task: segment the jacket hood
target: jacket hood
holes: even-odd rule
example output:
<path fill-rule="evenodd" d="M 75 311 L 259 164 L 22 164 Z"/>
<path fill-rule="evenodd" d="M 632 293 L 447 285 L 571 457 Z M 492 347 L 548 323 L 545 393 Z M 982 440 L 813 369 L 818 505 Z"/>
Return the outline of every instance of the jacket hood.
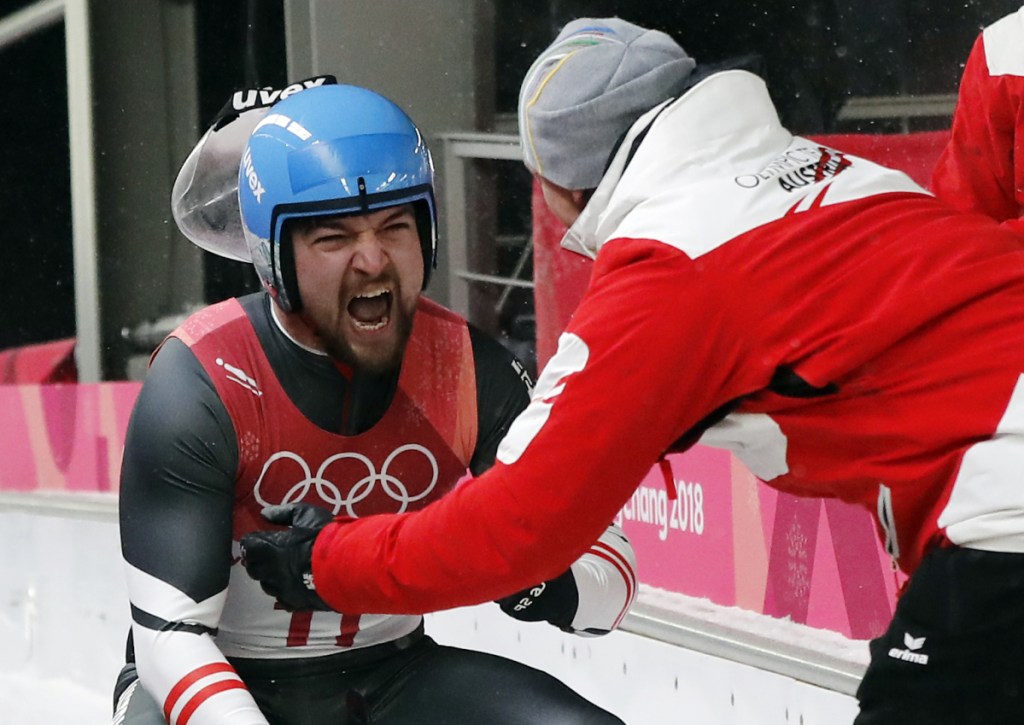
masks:
<path fill-rule="evenodd" d="M 677 197 L 685 185 L 706 183 L 712 179 L 729 180 L 763 166 L 773 157 L 783 152 L 794 137 L 782 126 L 763 80 L 752 73 L 742 70 L 726 70 L 707 77 L 678 98 L 669 100 L 651 109 L 635 122 L 625 136 L 588 204 L 562 240 L 563 247 L 593 258 L 605 242 L 620 235 L 627 217 L 639 208 L 655 209 L 665 197 Z"/>

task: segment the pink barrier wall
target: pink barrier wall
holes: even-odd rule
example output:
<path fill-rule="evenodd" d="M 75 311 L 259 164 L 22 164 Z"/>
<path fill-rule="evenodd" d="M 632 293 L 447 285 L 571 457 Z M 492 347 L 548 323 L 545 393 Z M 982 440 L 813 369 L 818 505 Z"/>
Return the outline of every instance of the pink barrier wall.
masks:
<path fill-rule="evenodd" d="M 140 383 L 101 383 L 103 384 L 0 385 L 0 430 L 4 431 L 4 444 L 0 454 L 0 491 L 67 491 L 110 492 L 118 489 L 120 465 L 128 419 L 140 387 Z"/>
<path fill-rule="evenodd" d="M 873 521 L 865 512 L 838 501 L 800 498 L 779 493 L 759 481 L 727 452 L 698 445 L 685 454 L 669 456 L 677 493 L 676 500 L 669 499 L 661 470 L 652 470 L 617 517 L 637 550 L 639 578 L 643 583 L 672 591 L 837 632 L 856 639 L 868 639 L 880 633 L 889 621 L 899 581 L 885 552 L 878 545 Z"/>
<path fill-rule="evenodd" d="M 653 469 L 618 517 L 638 551 L 640 581 L 656 587 L 798 622 L 864 640 L 880 634 L 889 620 L 901 579 L 878 542 L 874 522 L 867 512 L 837 501 L 803 499 L 775 491 L 756 479 L 728 453 L 698 445 L 686 454 L 669 457 L 679 497 L 670 501 L 662 472 Z M 586 288 L 592 262 L 558 247 L 565 229 L 548 211 L 537 186 L 533 193 L 534 270 L 538 365 L 542 366 L 557 348 L 557 340 Z M 869 135 L 823 136 L 817 141 L 905 171 L 918 183 L 927 186 L 935 160 L 949 137 L 946 131 L 893 136 Z"/>

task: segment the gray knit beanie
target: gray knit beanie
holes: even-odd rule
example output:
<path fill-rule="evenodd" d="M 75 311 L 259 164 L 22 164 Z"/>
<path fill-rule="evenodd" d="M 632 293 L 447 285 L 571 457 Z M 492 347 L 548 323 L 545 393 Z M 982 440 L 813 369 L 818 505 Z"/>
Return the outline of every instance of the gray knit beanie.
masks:
<path fill-rule="evenodd" d="M 597 19 L 583 18 L 568 23 L 555 40 L 537 59 L 524 79 L 519 96 L 519 130 L 526 167 L 567 190 L 596 189 L 614 145 L 638 117 L 659 103 L 681 93 L 696 63 L 673 39 L 663 32 L 645 29 L 618 18 Z"/>

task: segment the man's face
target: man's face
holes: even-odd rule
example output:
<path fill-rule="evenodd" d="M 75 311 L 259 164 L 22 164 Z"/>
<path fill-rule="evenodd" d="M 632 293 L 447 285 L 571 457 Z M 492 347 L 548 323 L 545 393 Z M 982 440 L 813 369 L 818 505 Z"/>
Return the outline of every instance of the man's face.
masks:
<path fill-rule="evenodd" d="M 586 194 L 581 191 L 572 191 L 559 186 L 541 176 L 537 175 L 543 197 L 549 209 L 557 219 L 563 223 L 567 228 L 572 226 L 586 205 Z"/>
<path fill-rule="evenodd" d="M 294 225 L 292 234 L 297 276 L 303 307 L 300 315 L 303 321 L 316 335 L 325 350 L 335 359 L 369 372 L 384 372 L 399 367 L 424 279 L 423 258 L 412 205 L 400 205 L 361 215 L 325 217 Z"/>

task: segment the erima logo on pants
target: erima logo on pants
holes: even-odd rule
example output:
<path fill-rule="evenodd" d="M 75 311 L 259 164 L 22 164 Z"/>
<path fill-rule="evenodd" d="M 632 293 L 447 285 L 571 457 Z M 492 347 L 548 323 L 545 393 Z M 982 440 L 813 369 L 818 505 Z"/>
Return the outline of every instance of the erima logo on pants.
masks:
<path fill-rule="evenodd" d="M 914 638 L 908 633 L 904 633 L 904 642 L 906 649 L 902 649 L 894 647 L 889 650 L 888 656 L 903 661 L 921 665 L 928 665 L 929 655 L 917 651 L 923 647 L 926 637 Z"/>

